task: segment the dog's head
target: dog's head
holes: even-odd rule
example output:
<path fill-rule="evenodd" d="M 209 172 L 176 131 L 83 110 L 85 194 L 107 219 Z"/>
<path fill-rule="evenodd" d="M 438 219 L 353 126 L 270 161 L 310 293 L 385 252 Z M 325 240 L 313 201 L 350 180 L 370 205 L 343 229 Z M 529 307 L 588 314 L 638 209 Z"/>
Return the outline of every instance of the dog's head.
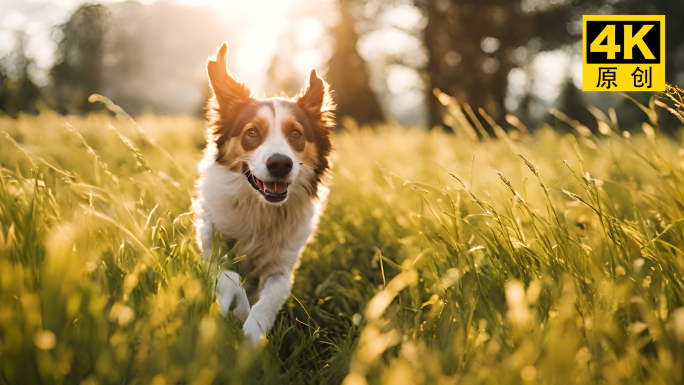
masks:
<path fill-rule="evenodd" d="M 289 192 L 294 188 L 302 188 L 312 195 L 316 194 L 317 186 L 330 167 L 329 157 L 331 150 L 330 136 L 334 127 L 334 108 L 328 84 L 318 76 L 316 70 L 312 70 L 307 83 L 300 94 L 293 99 L 279 98 L 256 99 L 245 85 L 239 82 L 227 71 L 226 62 L 227 45 L 223 44 L 214 58 L 209 60 L 207 65 L 208 75 L 213 94 L 209 102 L 207 117 L 210 123 L 210 140 L 216 144 L 216 161 L 232 171 L 244 174 L 246 182 L 250 184 L 263 201 L 273 204 L 282 204 L 287 200 Z"/>

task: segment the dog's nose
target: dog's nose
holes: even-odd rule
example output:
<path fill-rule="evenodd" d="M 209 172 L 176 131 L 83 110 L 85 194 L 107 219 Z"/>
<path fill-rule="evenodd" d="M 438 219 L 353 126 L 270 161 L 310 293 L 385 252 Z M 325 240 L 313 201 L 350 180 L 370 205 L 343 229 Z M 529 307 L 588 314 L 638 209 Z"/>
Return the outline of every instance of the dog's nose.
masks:
<path fill-rule="evenodd" d="M 290 157 L 280 154 L 275 154 L 268 158 L 266 162 L 267 167 L 270 173 L 274 176 L 278 178 L 282 178 L 288 175 L 292 169 L 293 163 L 292 159 Z"/>

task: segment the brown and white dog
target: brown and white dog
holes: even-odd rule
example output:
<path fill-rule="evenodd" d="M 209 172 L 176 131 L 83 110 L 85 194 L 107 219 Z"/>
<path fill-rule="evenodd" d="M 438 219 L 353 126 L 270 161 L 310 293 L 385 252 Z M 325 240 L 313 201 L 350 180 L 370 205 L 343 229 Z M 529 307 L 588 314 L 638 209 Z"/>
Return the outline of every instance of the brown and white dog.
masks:
<path fill-rule="evenodd" d="M 194 204 L 198 217 L 198 232 L 205 260 L 210 258 L 214 228 L 224 241 L 237 241 L 237 255 L 246 255 L 246 259 L 239 263 L 239 272 L 222 271 L 218 280 L 217 291 L 221 312 L 225 316 L 231 308 L 234 315 L 242 321 L 245 334 L 255 343 L 272 328 L 277 314 L 289 295 L 300 254 L 314 233 L 327 198 L 332 134 L 334 127 L 333 104 L 327 83 L 312 69 L 307 85 L 296 98 L 255 98 L 247 87 L 233 78 L 226 68 L 226 43 L 213 59 L 208 60 L 207 69 L 213 96 L 209 101 L 207 117 L 210 125 L 204 159 L 199 164 L 200 178 L 198 182 L 199 195 Z"/>

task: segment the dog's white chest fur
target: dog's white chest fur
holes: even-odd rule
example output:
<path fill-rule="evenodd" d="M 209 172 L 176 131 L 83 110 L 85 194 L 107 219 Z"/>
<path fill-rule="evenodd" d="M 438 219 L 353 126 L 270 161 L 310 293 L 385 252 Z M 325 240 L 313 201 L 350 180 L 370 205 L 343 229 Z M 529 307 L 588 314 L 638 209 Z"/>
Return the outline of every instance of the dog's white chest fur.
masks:
<path fill-rule="evenodd" d="M 237 306 L 232 312 L 244 322 L 243 328 L 246 334 L 256 342 L 260 336 L 270 329 L 280 308 L 289 295 L 295 270 L 298 264 L 299 255 L 315 232 L 329 189 L 319 182 L 317 195 L 313 198 L 301 186 L 293 186 L 287 201 L 279 206 L 266 204 L 260 200 L 242 174 L 230 171 L 215 161 L 215 155 L 209 153 L 200 164 L 201 177 L 198 183 L 199 196 L 193 205 L 198 217 L 198 231 L 205 258 L 208 259 L 211 254 L 214 228 L 223 240 L 238 239 L 238 255 L 246 255 L 246 259 L 240 263 L 247 268 L 246 274 L 256 277 L 260 300 L 254 307 L 250 307 L 249 299 L 240 283 L 241 277 L 234 271 L 223 272 L 219 277 L 217 291 L 222 314 L 226 315 L 230 307 Z"/>
<path fill-rule="evenodd" d="M 224 240 L 233 238 L 239 241 L 238 252 L 247 256 L 246 262 L 250 270 L 257 270 L 260 277 L 264 279 L 275 273 L 291 270 L 296 266 L 299 255 L 316 228 L 320 211 L 327 192 L 322 191 L 316 198 L 309 196 L 303 188 L 294 185 L 287 202 L 279 206 L 262 203 L 242 174 L 230 171 L 209 157 L 200 164 L 202 176 L 199 187 L 200 195 L 198 203 L 199 218 L 208 225 L 200 227 L 203 240 L 211 241 L 211 224 Z"/>

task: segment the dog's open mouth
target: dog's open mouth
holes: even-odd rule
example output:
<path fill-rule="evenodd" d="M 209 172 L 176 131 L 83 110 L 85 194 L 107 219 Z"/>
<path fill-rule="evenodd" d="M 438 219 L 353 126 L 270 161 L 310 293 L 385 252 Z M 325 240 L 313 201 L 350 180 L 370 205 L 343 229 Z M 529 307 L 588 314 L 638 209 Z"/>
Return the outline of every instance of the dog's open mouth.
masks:
<path fill-rule="evenodd" d="M 287 198 L 289 183 L 283 182 L 265 182 L 256 177 L 248 169 L 243 173 L 253 188 L 261 193 L 268 202 L 272 202 L 274 203 L 281 202 Z"/>

